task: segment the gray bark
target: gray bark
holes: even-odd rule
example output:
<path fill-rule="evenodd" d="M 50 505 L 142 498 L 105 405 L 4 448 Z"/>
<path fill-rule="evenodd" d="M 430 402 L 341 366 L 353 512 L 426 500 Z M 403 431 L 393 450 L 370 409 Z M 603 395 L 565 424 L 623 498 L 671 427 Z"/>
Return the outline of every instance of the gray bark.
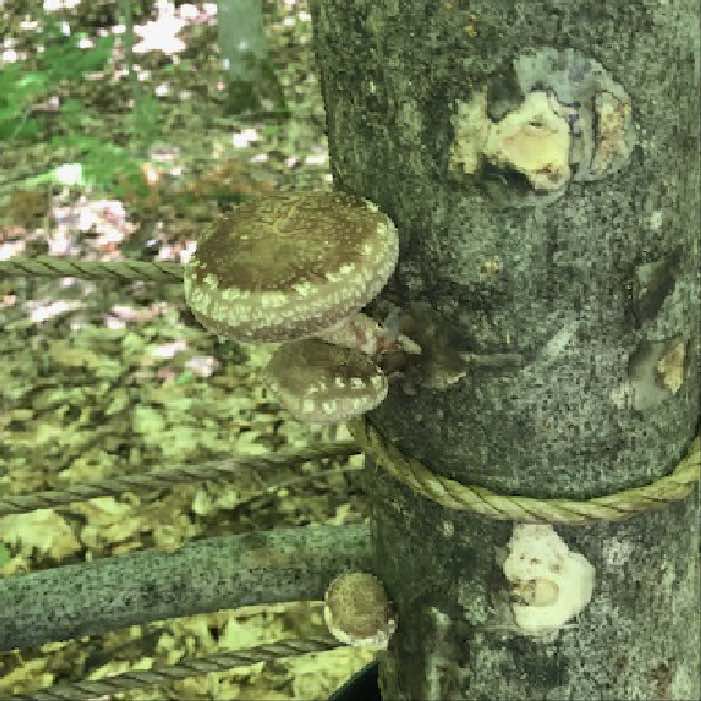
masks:
<path fill-rule="evenodd" d="M 336 188 L 368 197 L 395 220 L 401 236 L 400 260 L 394 281 L 380 296 L 407 309 L 422 302 L 439 347 L 482 353 L 520 353 L 525 363 L 516 367 L 475 367 L 459 380 L 442 388 L 394 382 L 387 400 L 368 416 L 386 438 L 442 476 L 507 494 L 584 499 L 650 483 L 675 467 L 698 429 L 701 349 L 699 322 L 700 101 L 699 12 L 697 0 L 544 2 L 416 0 L 311 0 L 316 52 L 326 108 L 331 165 Z M 375 567 L 397 607 L 399 625 L 379 668 L 384 700 L 445 699 L 701 699 L 699 617 L 699 487 L 686 500 L 623 522 L 554 527 L 559 536 L 596 569 L 591 602 L 549 642 L 518 633 L 509 617 L 508 583 L 501 568 L 515 526 L 445 509 L 419 496 L 371 464 L 366 479 L 372 507 Z M 622 169 L 596 180 L 572 180 L 558 199 L 533 198 L 520 174 L 485 166 L 472 175 L 456 175 L 449 162 L 458 106 L 485 87 L 494 123 L 524 98 L 513 63 L 524 49 L 570 48 L 599 62 L 630 97 L 637 142 Z M 683 344 L 682 373 L 675 391 L 660 386 L 657 365 L 672 343 Z M 489 260 L 498 260 L 497 274 L 489 274 Z M 633 392 L 621 401 L 621 387 Z"/>
<path fill-rule="evenodd" d="M 370 561 L 368 528 L 363 525 L 338 527 L 312 526 L 210 539 L 189 543 L 172 553 L 149 551 L 3 578 L 0 593 L 0 651 L 100 633 L 134 624 L 243 606 L 276 602 L 322 599 L 327 585 L 339 572 L 349 570 L 368 570 Z"/>

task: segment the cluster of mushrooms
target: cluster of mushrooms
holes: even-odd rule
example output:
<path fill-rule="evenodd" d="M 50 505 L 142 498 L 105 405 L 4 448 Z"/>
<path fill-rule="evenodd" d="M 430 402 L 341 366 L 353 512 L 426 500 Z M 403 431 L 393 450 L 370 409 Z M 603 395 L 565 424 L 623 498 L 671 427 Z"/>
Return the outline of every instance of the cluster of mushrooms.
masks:
<path fill-rule="evenodd" d="M 398 234 L 391 220 L 368 201 L 338 192 L 308 192 L 266 196 L 240 205 L 233 214 L 218 218 L 199 240 L 196 253 L 184 269 L 184 297 L 196 319 L 208 330 L 239 341 L 280 343 L 266 369 L 270 386 L 293 417 L 306 422 L 335 424 L 366 412 L 385 400 L 389 379 L 376 362 L 386 352 L 421 354 L 421 346 L 399 332 L 398 322 L 390 330 L 359 311 L 381 291 L 396 266 L 399 248 Z M 396 627 L 396 616 L 379 579 L 370 573 L 343 573 L 331 582 L 325 595 L 324 618 L 332 635 L 346 644 L 385 648 Z"/>
<path fill-rule="evenodd" d="M 269 195 L 243 204 L 231 214 L 218 218 L 199 240 L 196 252 L 184 269 L 184 298 L 198 321 L 209 330 L 240 341 L 280 343 L 266 370 L 270 387 L 294 418 L 307 422 L 333 424 L 367 412 L 384 400 L 388 390 L 388 378 L 376 362 L 381 354 L 390 351 L 419 354 L 422 348 L 397 330 L 385 328 L 359 311 L 381 291 L 396 266 L 399 249 L 398 233 L 391 220 L 370 202 L 344 193 L 323 191 Z"/>

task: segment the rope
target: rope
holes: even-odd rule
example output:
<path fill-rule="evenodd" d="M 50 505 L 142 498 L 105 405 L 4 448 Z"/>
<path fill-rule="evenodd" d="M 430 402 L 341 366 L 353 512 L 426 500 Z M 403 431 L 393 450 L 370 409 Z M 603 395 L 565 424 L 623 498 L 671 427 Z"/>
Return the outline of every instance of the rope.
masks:
<path fill-rule="evenodd" d="M 184 266 L 178 263 L 166 262 L 144 262 L 133 260 L 109 261 L 88 261 L 77 258 L 50 256 L 36 256 L 34 257 L 15 257 L 5 260 L 0 260 L 0 277 L 13 276 L 71 277 L 93 279 L 109 279 L 127 282 L 142 280 L 171 283 L 182 283 L 184 274 Z"/>
<path fill-rule="evenodd" d="M 181 679 L 216 672 L 228 671 L 232 667 L 253 665 L 259 662 L 277 662 L 280 657 L 323 652 L 343 646 L 331 636 L 316 636 L 306 639 L 284 640 L 248 648 L 200 657 L 184 657 L 175 665 L 156 663 L 148 670 L 135 670 L 96 680 L 84 680 L 69 684 L 63 683 L 26 694 L 8 696 L 5 701 L 76 701 L 94 699 L 102 695 L 109 695 L 153 685 L 162 685 Z"/>
<path fill-rule="evenodd" d="M 471 511 L 496 520 L 581 524 L 599 520 L 616 521 L 628 518 L 639 512 L 660 507 L 671 501 L 685 499 L 701 476 L 699 437 L 693 441 L 688 455 L 671 474 L 643 487 L 629 489 L 610 495 L 582 501 L 563 499 L 545 499 L 497 494 L 483 487 L 466 485 L 433 473 L 419 461 L 404 456 L 395 445 L 387 444 L 377 430 L 361 418 L 352 422 L 354 435 L 363 450 L 374 458 L 377 463 L 416 492 L 448 508 Z M 28 258 L 16 257 L 0 262 L 0 275 L 34 275 L 54 277 L 70 276 L 97 279 L 109 278 L 130 281 L 138 279 L 175 283 L 183 281 L 184 267 L 176 263 L 127 261 L 105 262 L 45 256 Z M 52 498 L 69 500 L 91 498 L 85 495 L 92 485 L 86 485 L 60 493 L 40 494 L 27 497 L 6 498 L 0 501 L 0 515 L 15 513 L 18 505 L 24 511 L 32 498 L 37 505 L 30 508 L 50 507 Z M 136 480 L 137 476 L 130 476 L 116 481 Z M 100 489 L 105 490 L 109 485 L 101 484 Z M 187 473 L 187 480 L 192 479 L 191 473 Z M 125 491 L 120 485 L 118 491 Z"/>
<path fill-rule="evenodd" d="M 597 521 L 620 521 L 647 510 L 661 507 L 670 502 L 685 499 L 701 477 L 701 435 L 694 439 L 686 457 L 680 462 L 672 473 L 642 487 L 628 489 L 609 495 L 582 501 L 563 499 L 545 499 L 497 494 L 486 488 L 462 484 L 454 480 L 433 473 L 419 461 L 404 455 L 364 418 L 360 417 L 349 424 L 352 433 L 362 450 L 380 466 L 415 492 L 445 507 L 457 510 L 467 510 L 495 520 L 510 520 L 526 523 L 544 523 L 585 524 Z"/>
<path fill-rule="evenodd" d="M 433 473 L 419 461 L 405 456 L 362 416 L 349 424 L 359 447 L 379 465 L 414 491 L 448 508 L 469 511 L 497 520 L 575 524 L 584 524 L 602 520 L 619 521 L 640 513 L 687 497 L 701 477 L 701 438 L 696 436 L 686 456 L 672 473 L 644 486 L 582 501 L 563 499 L 545 499 L 497 494 L 483 487 L 466 485 Z M 287 641 L 204 657 L 183 658 L 176 666 L 155 664 L 151 670 L 133 671 L 104 679 L 57 685 L 31 694 L 10 697 L 10 701 L 58 701 L 88 699 L 105 694 L 112 694 L 211 672 L 224 671 L 236 666 L 276 660 L 282 656 L 325 651 L 340 646 L 334 638 L 326 637 Z M 0 516 L 55 506 L 94 497 L 184 482 L 225 477 L 244 463 L 248 467 L 267 467 L 272 463 L 301 461 L 357 453 L 357 446 L 349 443 L 295 454 L 280 454 L 265 458 L 245 458 L 227 463 L 208 463 L 195 467 L 182 466 L 172 470 L 156 470 L 147 475 L 132 475 L 71 487 L 66 490 L 0 498 Z M 16 257 L 0 262 L 0 275 L 32 275 L 48 277 L 77 277 L 94 279 L 143 280 L 178 283 L 183 279 L 183 266 L 175 263 L 126 261 L 107 262 L 40 256 L 31 258 Z"/>
<path fill-rule="evenodd" d="M 272 467 L 318 460 L 326 458 L 344 457 L 359 453 L 361 449 L 352 441 L 340 441 L 335 444 L 301 450 L 285 450 L 266 456 L 243 456 L 227 461 L 211 461 L 192 466 L 182 465 L 175 468 L 153 470 L 146 474 L 120 476 L 105 480 L 73 485 L 59 491 L 38 492 L 26 495 L 0 495 L 0 518 L 10 514 L 26 513 L 37 509 L 51 508 L 102 496 L 118 496 L 128 491 L 142 493 L 179 484 L 208 480 L 228 479 L 245 469 L 263 474 Z M 275 492 L 293 482 L 323 477 L 317 472 L 291 479 L 259 490 L 237 502 L 236 507 L 263 495 Z M 358 469 L 354 467 L 343 467 L 342 472 Z"/>

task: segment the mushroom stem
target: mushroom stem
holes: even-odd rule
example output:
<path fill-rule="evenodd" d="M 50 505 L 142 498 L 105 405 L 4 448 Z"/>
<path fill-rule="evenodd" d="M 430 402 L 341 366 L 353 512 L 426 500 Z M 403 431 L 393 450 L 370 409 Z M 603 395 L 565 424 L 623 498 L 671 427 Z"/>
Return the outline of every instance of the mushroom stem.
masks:
<path fill-rule="evenodd" d="M 368 355 L 374 356 L 391 351 L 401 350 L 413 354 L 420 354 L 422 348 L 411 339 L 395 330 L 386 328 L 379 324 L 376 320 L 361 312 L 357 312 L 334 325 L 316 334 L 315 337 L 338 346 L 357 349 Z"/>

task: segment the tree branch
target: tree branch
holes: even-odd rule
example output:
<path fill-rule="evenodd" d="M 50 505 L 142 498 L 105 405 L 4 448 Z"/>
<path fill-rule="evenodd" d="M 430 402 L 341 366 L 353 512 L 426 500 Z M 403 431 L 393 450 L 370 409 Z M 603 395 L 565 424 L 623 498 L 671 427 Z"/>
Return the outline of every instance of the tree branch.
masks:
<path fill-rule="evenodd" d="M 194 541 L 172 553 L 152 550 L 0 579 L 0 650 L 37 645 L 89 634 L 99 634 L 128 625 L 256 604 L 304 600 L 321 600 L 327 585 L 339 572 L 349 570 L 371 571 L 370 534 L 366 525 L 340 526 L 310 526 Z"/>

